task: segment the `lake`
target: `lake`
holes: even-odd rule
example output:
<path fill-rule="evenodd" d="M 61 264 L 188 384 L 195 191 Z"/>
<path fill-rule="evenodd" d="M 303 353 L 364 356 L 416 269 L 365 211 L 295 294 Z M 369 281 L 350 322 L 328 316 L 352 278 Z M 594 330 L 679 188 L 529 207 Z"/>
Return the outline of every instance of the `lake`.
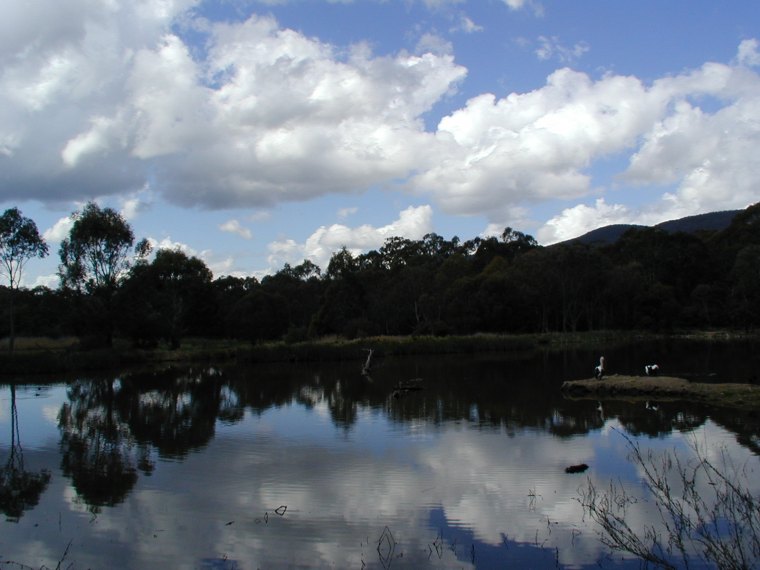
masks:
<path fill-rule="evenodd" d="M 566 400 L 559 391 L 562 381 L 590 377 L 602 351 L 573 350 L 393 358 L 374 354 L 370 377 L 361 376 L 363 354 L 350 362 L 176 367 L 30 383 L 0 384 L 0 501 L 4 515 L 0 525 L 0 567 L 249 569 L 288 568 L 640 568 L 637 558 L 609 550 L 600 539 L 599 528 L 584 511 L 579 497 L 589 483 L 602 490 L 614 482 L 629 490 L 632 525 L 645 525 L 657 516 L 637 464 L 630 460 L 632 443 L 656 453 L 675 452 L 688 464 L 699 453 L 719 466 L 729 464 L 747 475 L 754 494 L 759 492 L 760 419 L 757 414 L 663 402 L 629 403 Z M 751 342 L 713 343 L 658 341 L 609 348 L 604 351 L 611 373 L 642 374 L 644 364 L 659 362 L 664 374 L 711 382 L 744 381 L 758 374 L 759 345 Z M 584 473 L 568 474 L 564 468 L 583 463 L 590 467 Z"/>

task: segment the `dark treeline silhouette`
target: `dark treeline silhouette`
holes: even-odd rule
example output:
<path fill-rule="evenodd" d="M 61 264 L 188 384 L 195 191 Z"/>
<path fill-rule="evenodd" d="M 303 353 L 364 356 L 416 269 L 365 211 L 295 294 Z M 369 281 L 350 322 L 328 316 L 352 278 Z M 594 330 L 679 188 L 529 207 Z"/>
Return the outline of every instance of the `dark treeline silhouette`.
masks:
<path fill-rule="evenodd" d="M 177 250 L 161 250 L 149 261 L 143 246 L 134 261 L 124 265 L 118 279 L 103 284 L 80 279 L 79 266 L 71 266 L 72 237 L 61 250 L 63 285 L 57 290 L 42 287 L 15 290 L 16 335 L 75 335 L 104 345 L 114 332 L 140 346 L 179 346 L 184 336 L 246 339 L 252 342 L 277 339 L 296 341 L 328 335 L 347 336 L 495 333 L 567 332 L 598 330 L 642 330 L 665 331 L 675 328 L 734 327 L 750 331 L 760 325 L 760 202 L 738 213 L 727 229 L 687 233 L 669 232 L 659 228 L 632 228 L 612 244 L 597 245 L 569 242 L 543 247 L 528 235 L 507 227 L 500 237 L 447 240 L 433 232 L 419 240 L 391 237 L 378 249 L 356 256 L 344 248 L 335 253 L 324 271 L 308 260 L 294 267 L 286 264 L 281 270 L 260 280 L 227 276 L 214 279 L 203 261 Z M 5 312 L 12 291 L 0 287 L 0 306 Z M 7 318 L 0 318 L 0 336 L 7 336 Z"/>

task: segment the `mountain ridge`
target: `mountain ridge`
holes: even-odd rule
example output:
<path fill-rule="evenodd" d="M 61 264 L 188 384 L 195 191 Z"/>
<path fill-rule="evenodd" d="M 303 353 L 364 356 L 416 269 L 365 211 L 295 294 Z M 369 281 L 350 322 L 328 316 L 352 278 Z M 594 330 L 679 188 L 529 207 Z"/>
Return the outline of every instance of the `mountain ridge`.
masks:
<path fill-rule="evenodd" d="M 579 243 L 589 245 L 608 245 L 616 242 L 627 230 L 634 229 L 658 228 L 670 233 L 682 232 L 691 234 L 706 231 L 720 231 L 726 229 L 731 223 L 736 215 L 744 210 L 726 210 L 714 212 L 704 213 L 666 221 L 650 226 L 634 224 L 612 224 L 592 230 L 580 236 L 565 241 L 560 243 Z"/>

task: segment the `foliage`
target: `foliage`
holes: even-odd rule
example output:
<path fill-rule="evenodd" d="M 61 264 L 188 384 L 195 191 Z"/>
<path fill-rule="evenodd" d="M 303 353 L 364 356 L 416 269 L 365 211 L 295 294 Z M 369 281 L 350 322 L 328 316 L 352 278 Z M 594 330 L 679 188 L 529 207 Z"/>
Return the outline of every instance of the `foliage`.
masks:
<path fill-rule="evenodd" d="M 42 258 L 48 254 L 48 247 L 39 234 L 37 227 L 33 220 L 24 217 L 17 208 L 11 208 L 6 210 L 0 218 L 0 272 L 7 276 L 11 292 L 9 299 L 9 310 L 10 332 L 9 352 L 13 352 L 15 341 L 15 290 L 19 288 L 24 266 L 29 259 L 36 257 Z"/>
<path fill-rule="evenodd" d="M 64 289 L 72 289 L 78 293 L 87 295 L 75 299 L 75 312 L 81 318 L 79 326 L 95 339 L 102 339 L 108 347 L 112 344 L 114 320 L 112 301 L 121 279 L 130 267 L 129 252 L 134 243 L 134 235 L 130 226 L 122 216 L 111 208 L 100 208 L 95 202 L 89 202 L 82 211 L 71 214 L 74 221 L 67 238 L 62 241 L 59 251 L 60 260 L 59 275 Z M 137 245 L 137 254 L 142 255 L 148 252 L 147 242 L 143 240 Z"/>
<path fill-rule="evenodd" d="M 119 299 L 119 313 L 122 333 L 130 337 L 136 346 L 155 346 L 159 339 L 164 339 L 172 349 L 179 348 L 182 338 L 188 331 L 197 335 L 203 333 L 203 320 L 198 318 L 198 314 L 206 304 L 203 299 L 210 297 L 212 275 L 204 262 L 196 257 L 190 257 L 180 250 L 160 249 L 151 263 L 143 262 L 137 263 L 131 270 L 121 289 Z"/>
<path fill-rule="evenodd" d="M 109 340 L 115 326 L 137 346 L 154 348 L 162 341 L 176 348 L 186 336 L 238 339 L 255 342 L 284 339 L 294 342 L 332 335 L 353 339 L 379 335 L 449 335 L 537 333 L 635 330 L 665 333 L 684 328 L 741 328 L 749 332 L 760 325 L 760 203 L 738 214 L 726 230 L 690 234 L 669 232 L 656 228 L 631 229 L 610 245 L 591 245 L 572 241 L 542 247 L 530 236 L 508 227 L 500 235 L 463 241 L 430 233 L 417 240 L 393 236 L 378 249 L 358 254 L 343 247 L 332 255 L 325 272 L 308 260 L 261 278 L 222 276 L 214 279 L 202 260 L 174 251 L 160 251 L 149 264 L 145 242 L 138 243 L 136 260 L 129 257 L 134 238 L 128 223 L 116 212 L 91 203 L 77 213 L 69 237 L 60 245 L 62 289 L 18 293 L 18 305 L 25 333 L 84 336 L 92 346 L 98 338 Z"/>
<path fill-rule="evenodd" d="M 99 290 L 114 291 L 120 278 L 129 267 L 128 253 L 134 243 L 134 235 L 130 226 L 120 214 L 111 208 L 100 208 L 95 202 L 89 202 L 81 212 L 72 213 L 73 224 L 68 237 L 62 241 L 59 251 L 61 262 L 59 273 L 63 286 L 92 293 Z"/>
<path fill-rule="evenodd" d="M 717 466 L 705 457 L 695 445 L 696 461 L 685 461 L 675 452 L 656 455 L 650 451 L 645 453 L 625 435 L 630 447 L 633 461 L 643 474 L 643 483 L 652 496 L 660 516 L 661 525 L 648 524 L 641 529 L 628 522 L 632 505 L 637 502 L 621 485 L 611 482 L 609 490 L 600 491 L 588 479 L 587 488 L 581 492 L 580 502 L 590 516 L 601 528 L 603 543 L 613 549 L 635 555 L 643 561 L 665 568 L 688 567 L 696 561 L 720 568 L 748 569 L 760 566 L 760 497 L 753 495 L 746 484 L 749 475 L 737 469 L 724 457 L 723 465 Z"/>
<path fill-rule="evenodd" d="M 48 248 L 44 240 L 39 234 L 37 227 L 33 220 L 24 217 L 17 208 L 9 208 L 0 217 L 0 273 L 5 274 L 12 289 L 19 287 L 24 266 L 29 259 L 36 257 L 42 258 L 48 254 Z"/>

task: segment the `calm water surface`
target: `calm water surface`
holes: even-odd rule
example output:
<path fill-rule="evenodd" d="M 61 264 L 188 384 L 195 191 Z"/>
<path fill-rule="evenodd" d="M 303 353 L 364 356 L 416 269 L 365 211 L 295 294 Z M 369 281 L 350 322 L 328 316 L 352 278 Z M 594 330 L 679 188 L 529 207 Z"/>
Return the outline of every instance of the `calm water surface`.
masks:
<path fill-rule="evenodd" d="M 758 470 L 759 419 L 754 415 L 669 403 L 630 404 L 564 400 L 558 390 L 563 380 L 589 377 L 599 352 L 578 351 L 375 359 L 371 378 L 361 377 L 361 354 L 355 362 L 264 366 L 194 367 L 76 378 L 36 384 L 0 384 L 0 508 L 0 567 L 249 569 L 264 568 L 469 568 L 640 567 L 637 561 L 608 551 L 577 501 L 588 479 L 601 489 L 618 480 L 646 504 L 640 471 L 629 459 L 628 437 L 646 449 L 675 450 L 689 459 L 696 443 L 716 463 L 727 458 L 750 474 Z M 669 342 L 622 347 L 604 352 L 613 371 L 638 374 L 644 364 L 657 360 L 667 373 L 718 382 L 750 379 L 758 370 L 758 346 L 747 343 L 712 345 Z M 567 475 L 564 467 L 582 462 L 591 466 L 584 475 Z"/>

